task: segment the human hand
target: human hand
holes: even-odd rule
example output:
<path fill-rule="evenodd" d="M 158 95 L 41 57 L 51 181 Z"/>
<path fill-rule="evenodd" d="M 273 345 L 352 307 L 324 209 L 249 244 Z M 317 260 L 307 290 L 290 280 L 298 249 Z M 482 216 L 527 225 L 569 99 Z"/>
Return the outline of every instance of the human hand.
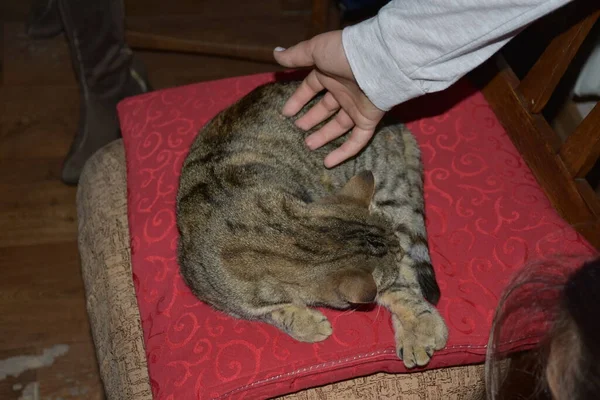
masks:
<path fill-rule="evenodd" d="M 337 112 L 336 116 L 318 130 L 306 138 L 306 144 L 312 150 L 316 149 L 352 130 L 351 134 L 344 144 L 326 156 L 324 163 L 326 167 L 331 168 L 355 155 L 366 146 L 373 135 L 375 128 L 386 112 L 377 108 L 365 95 L 356 82 L 342 45 L 342 31 L 338 30 L 318 35 L 309 40 L 301 42 L 294 46 L 285 50 L 278 49 L 274 50 L 274 57 L 279 64 L 286 67 L 315 67 L 285 104 L 282 113 L 286 116 L 294 116 L 316 95 L 323 90 L 327 91 L 323 98 L 295 122 L 300 129 L 309 130 Z"/>

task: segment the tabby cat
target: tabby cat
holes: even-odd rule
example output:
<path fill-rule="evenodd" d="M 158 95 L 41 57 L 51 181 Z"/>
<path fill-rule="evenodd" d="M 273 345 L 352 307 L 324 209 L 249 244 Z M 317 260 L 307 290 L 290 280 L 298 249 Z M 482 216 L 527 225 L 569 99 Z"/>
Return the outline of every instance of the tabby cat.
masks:
<path fill-rule="evenodd" d="M 358 304 L 376 302 L 388 308 L 392 315 L 398 354 L 408 368 L 427 364 L 434 351 L 445 347 L 448 329 L 436 308 L 440 293 L 431 263 L 426 239 L 422 177 L 419 148 L 412 134 L 401 124 L 381 124 L 370 145 L 355 158 L 332 169 L 323 167 L 324 156 L 342 143 L 340 138 L 314 152 L 305 148 L 304 139 L 309 133 L 296 127 L 293 122 L 319 99 L 312 100 L 296 118 L 283 117 L 279 111 L 297 87 L 299 82 L 267 84 L 256 89 L 210 121 L 196 138 L 183 165 L 177 199 L 177 221 L 179 230 L 178 259 L 184 280 L 199 299 L 235 317 L 270 323 L 301 342 L 319 342 L 330 336 L 333 330 L 326 317 L 312 306 L 325 306 L 342 309 Z"/>

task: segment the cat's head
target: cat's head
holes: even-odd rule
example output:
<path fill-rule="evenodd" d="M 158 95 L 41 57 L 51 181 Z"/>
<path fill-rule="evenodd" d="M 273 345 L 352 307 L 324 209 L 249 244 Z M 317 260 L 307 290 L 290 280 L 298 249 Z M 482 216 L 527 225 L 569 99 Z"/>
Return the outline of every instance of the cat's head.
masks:
<path fill-rule="evenodd" d="M 378 290 L 378 286 L 391 284 L 397 274 L 395 257 L 399 250 L 399 244 L 393 232 L 391 221 L 381 214 L 373 211 L 371 205 L 375 191 L 375 183 L 373 175 L 370 171 L 363 171 L 352 178 L 336 193 L 308 204 L 308 218 L 302 222 L 304 228 L 296 238 L 294 245 L 303 247 L 305 257 L 311 261 L 302 266 L 313 283 L 305 282 L 301 289 L 306 300 L 319 304 L 342 308 L 355 304 L 371 303 L 375 300 Z"/>
<path fill-rule="evenodd" d="M 324 305 L 336 308 L 346 308 L 354 304 L 372 303 L 375 299 L 379 288 L 390 285 L 397 276 L 396 257 L 400 248 L 390 221 L 371 207 L 375 189 L 374 177 L 370 171 L 365 171 L 353 177 L 338 191 L 323 198 L 308 202 L 294 197 L 275 201 L 265 213 L 255 207 L 246 209 L 241 214 L 255 226 L 260 225 L 260 229 L 235 229 L 235 235 L 229 229 L 224 236 L 228 244 L 221 249 L 223 266 L 236 276 L 248 282 L 252 293 L 265 303 L 293 301 L 313 305 Z"/>

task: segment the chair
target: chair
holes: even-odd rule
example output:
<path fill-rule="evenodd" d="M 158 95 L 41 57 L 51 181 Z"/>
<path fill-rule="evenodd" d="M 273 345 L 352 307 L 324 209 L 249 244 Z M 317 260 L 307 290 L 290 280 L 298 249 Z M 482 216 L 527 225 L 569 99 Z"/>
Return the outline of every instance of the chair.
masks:
<path fill-rule="evenodd" d="M 600 7 L 597 2 L 575 1 L 558 12 L 540 21 L 532 29 L 555 28 L 549 31 L 554 33 L 541 55 L 526 73 L 523 79 L 519 79 L 503 55 L 498 54 L 473 75 L 482 87 L 482 91 L 517 148 L 529 166 L 555 208 L 561 216 L 591 242 L 596 248 L 600 248 L 600 199 L 586 178 L 600 158 L 600 107 L 598 103 L 594 108 L 564 142 L 542 114 L 548 104 L 587 36 L 600 16 Z"/>
<path fill-rule="evenodd" d="M 132 259 L 140 250 L 139 238 L 129 236 L 132 223 L 128 218 L 127 208 L 132 200 L 147 206 L 170 190 L 171 185 L 161 186 L 163 177 L 158 169 L 139 170 L 146 185 L 158 184 L 156 196 L 135 192 L 127 193 L 127 171 L 122 141 L 117 141 L 100 150 L 86 165 L 78 190 L 79 243 L 88 309 L 102 378 L 109 398 L 140 400 L 152 398 L 151 387 L 157 383 L 149 379 L 145 339 L 142 329 L 142 320 L 134 286 L 140 284 L 140 276 L 132 276 Z M 575 1 L 567 10 L 561 10 L 560 16 L 567 28 L 559 31 L 522 80 L 501 54 L 495 57 L 470 76 L 477 83 L 520 154 L 527 163 L 552 204 L 567 223 L 572 225 L 596 248 L 600 247 L 599 201 L 585 177 L 600 156 L 600 110 L 597 106 L 564 143 L 552 129 L 542 113 L 558 84 L 599 15 L 598 7 Z M 383 373 L 363 378 L 356 378 L 288 395 L 288 399 L 345 398 L 358 398 L 399 395 L 401 389 L 406 398 L 425 398 L 429 400 L 458 396 L 464 398 L 482 394 L 482 365 L 478 364 L 407 374 L 392 375 Z M 153 280 L 175 267 L 168 258 L 150 257 L 148 268 L 161 268 Z M 139 112 L 134 98 L 128 104 L 128 115 L 146 116 L 148 120 L 161 117 L 161 113 L 141 107 Z M 173 127 L 178 134 L 189 128 L 189 120 L 176 113 L 162 113 L 172 123 L 182 124 Z M 148 228 L 159 237 L 169 219 L 162 216 L 152 221 Z M 156 137 L 153 132 L 136 148 L 142 153 L 154 149 Z M 313 28 L 318 31 L 328 26 L 322 8 L 313 21 Z M 131 131 L 143 126 L 134 120 L 121 122 Z M 266 53 L 235 52 L 229 54 L 262 58 Z M 162 101 L 179 105 L 181 98 L 168 95 Z M 560 237 L 553 236 L 548 246 L 560 245 Z M 494 255 L 511 257 L 513 248 L 509 244 L 506 254 Z M 167 305 L 164 297 L 156 300 L 161 308 Z M 209 100 L 197 103 L 202 109 L 211 104 Z M 325 1 L 314 1 L 313 7 L 324 7 Z M 485 265 L 474 265 L 478 273 L 486 270 Z M 162 164 L 168 159 L 162 152 L 158 158 Z M 177 145 L 178 137 L 170 138 L 169 145 Z M 494 235 L 487 235 L 487 243 L 494 242 Z M 172 152 L 177 158 L 184 153 Z M 222 85 L 235 85 L 235 80 Z M 184 290 L 173 286 L 174 292 Z M 581 245 L 582 240 L 571 238 Z M 144 300 L 147 306 L 153 300 Z M 510 266 L 508 261 L 501 268 Z"/>

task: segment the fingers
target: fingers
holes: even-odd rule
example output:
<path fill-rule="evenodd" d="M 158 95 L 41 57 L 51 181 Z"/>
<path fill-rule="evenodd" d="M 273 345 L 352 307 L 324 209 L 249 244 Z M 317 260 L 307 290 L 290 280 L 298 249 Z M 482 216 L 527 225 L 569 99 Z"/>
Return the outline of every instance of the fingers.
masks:
<path fill-rule="evenodd" d="M 282 111 L 283 116 L 291 117 L 295 115 L 320 92 L 326 89 L 322 82 L 326 82 L 328 91 L 320 101 L 295 122 L 298 127 L 305 130 L 311 129 L 337 112 L 336 116 L 316 132 L 306 138 L 306 145 L 313 150 L 343 135 L 352 128 L 352 133 L 344 144 L 326 157 L 324 162 L 326 167 L 330 168 L 357 154 L 367 145 L 374 132 L 374 129 L 358 127 L 336 99 L 340 93 L 345 94 L 346 107 L 358 118 L 357 122 L 362 126 L 375 126 L 378 121 L 374 105 L 365 111 L 363 102 L 357 101 L 356 96 L 366 98 L 355 83 L 350 67 L 343 51 L 341 31 L 334 31 L 316 36 L 310 40 L 301 42 L 288 49 L 276 48 L 273 53 L 275 59 L 280 65 L 291 68 L 315 66 L 284 105 Z M 330 85 L 331 80 L 337 83 Z M 346 79 L 342 83 L 339 78 Z M 347 87 L 353 83 L 355 87 Z"/>
<path fill-rule="evenodd" d="M 273 51 L 273 55 L 276 61 L 281 65 L 289 68 L 300 67 L 306 67 L 314 65 L 314 61 L 312 53 L 313 48 L 311 41 L 307 41 L 303 41 L 287 49 L 285 49 L 278 47 Z"/>
<path fill-rule="evenodd" d="M 296 125 L 302 129 L 307 130 L 324 121 L 340 109 L 340 105 L 331 93 L 332 92 L 327 92 L 321 100 L 315 105 L 304 115 L 296 121 Z"/>
<path fill-rule="evenodd" d="M 374 130 L 366 130 L 359 127 L 355 127 L 347 141 L 338 148 L 332 152 L 325 158 L 324 163 L 327 168 L 331 168 L 347 160 L 360 152 L 369 142 L 374 133 Z"/>
<path fill-rule="evenodd" d="M 342 108 L 335 117 L 316 132 L 307 137 L 305 141 L 308 147 L 312 150 L 314 150 L 339 137 L 343 135 L 347 132 L 354 126 L 354 122 Z"/>
<path fill-rule="evenodd" d="M 303 81 L 298 88 L 285 104 L 282 111 L 283 115 L 290 117 L 296 114 L 317 94 L 325 88 L 318 79 L 316 70 L 313 70 Z"/>

